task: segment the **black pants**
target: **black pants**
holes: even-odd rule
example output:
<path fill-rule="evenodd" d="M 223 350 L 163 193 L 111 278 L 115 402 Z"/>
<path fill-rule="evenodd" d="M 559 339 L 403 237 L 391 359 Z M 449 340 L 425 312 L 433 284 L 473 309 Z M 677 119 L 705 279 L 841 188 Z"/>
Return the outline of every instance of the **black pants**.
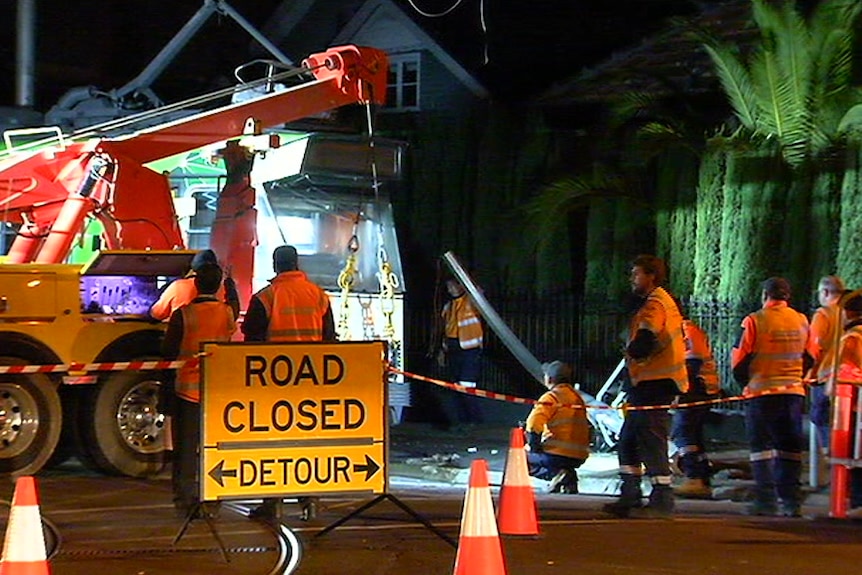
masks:
<path fill-rule="evenodd" d="M 173 502 L 176 508 L 181 511 L 189 511 L 199 500 L 198 470 L 199 464 L 200 424 L 200 404 L 179 398 L 176 402 L 175 412 L 172 430 L 174 449 L 172 476 Z"/>
<path fill-rule="evenodd" d="M 668 440 L 671 418 L 667 408 L 662 409 L 634 410 L 626 412 L 618 443 L 618 457 L 621 475 L 640 475 L 642 466 L 646 468 L 646 474 L 654 479 L 654 483 L 669 483 L 671 476 L 668 454 Z M 678 393 L 678 389 L 673 380 L 642 381 L 627 390 L 627 403 L 632 407 L 655 406 L 669 406 Z"/>

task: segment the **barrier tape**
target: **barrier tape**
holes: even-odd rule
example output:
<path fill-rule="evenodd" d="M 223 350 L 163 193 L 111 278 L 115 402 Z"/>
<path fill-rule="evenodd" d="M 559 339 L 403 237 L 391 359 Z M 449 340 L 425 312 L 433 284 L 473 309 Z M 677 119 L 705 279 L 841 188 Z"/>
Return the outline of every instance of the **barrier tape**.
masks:
<path fill-rule="evenodd" d="M 796 385 L 785 385 L 754 393 L 746 393 L 735 396 L 681 403 L 675 403 L 664 405 L 635 406 L 627 405 L 620 406 L 600 405 L 563 405 L 577 409 L 583 408 L 596 410 L 609 409 L 627 411 L 640 411 L 674 409 L 719 404 L 734 401 L 743 401 L 762 396 L 777 394 L 800 387 Z M 401 375 L 407 378 L 427 382 L 459 392 L 475 396 L 521 404 L 538 404 L 538 400 L 525 398 L 468 387 L 408 372 L 389 366 L 388 371 Z"/>
<path fill-rule="evenodd" d="M 106 362 L 98 363 L 75 363 L 48 365 L 6 365 L 0 366 L 0 374 L 23 374 L 46 373 L 76 373 L 96 371 L 153 370 L 175 369 L 188 364 L 196 363 L 200 360 L 196 359 L 168 361 L 163 360 L 151 361 Z"/>
<path fill-rule="evenodd" d="M 88 363 L 76 363 L 45 365 L 0 365 L 0 374 L 70 373 L 75 374 L 98 371 L 119 371 L 132 370 L 139 371 L 177 369 L 186 365 L 192 365 L 200 362 L 199 357 L 190 359 L 169 361 L 164 360 Z M 635 406 L 625 405 L 619 407 L 607 405 L 594 406 L 569 405 L 564 407 L 594 409 L 613 409 L 627 411 L 675 409 L 711 405 L 734 401 L 741 401 L 768 395 L 778 394 L 799 387 L 795 385 L 787 385 L 758 392 L 728 397 L 664 405 Z M 519 404 L 534 405 L 538 400 L 473 388 L 404 371 L 387 364 L 386 370 L 413 380 L 424 381 L 462 393 L 479 397 Z"/>

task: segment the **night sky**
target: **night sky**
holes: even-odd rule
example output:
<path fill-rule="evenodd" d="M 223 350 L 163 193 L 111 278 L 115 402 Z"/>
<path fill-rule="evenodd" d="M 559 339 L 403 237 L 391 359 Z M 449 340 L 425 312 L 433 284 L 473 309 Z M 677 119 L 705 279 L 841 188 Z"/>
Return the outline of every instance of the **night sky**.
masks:
<path fill-rule="evenodd" d="M 517 100 L 541 92 L 556 80 L 565 78 L 658 30 L 667 16 L 691 13 L 696 9 L 694 0 L 464 0 L 444 18 L 427 18 L 418 14 L 408 0 L 395 0 L 434 36 L 499 99 Z M 36 109 L 45 111 L 72 86 L 92 85 L 108 90 L 120 87 L 136 76 L 203 3 L 199 0 L 37 0 L 38 26 Z M 250 37 L 229 18 L 213 17 L 159 79 L 155 91 L 167 102 L 226 85 L 235 66 L 246 61 Z M 15 28 L 15 0 L 0 2 L 0 33 L 9 40 L 1 45 L 0 61 L 4 67 L 0 90 L 0 105 L 14 105 Z M 282 0 L 229 0 L 229 4 L 260 29 Z M 412 0 L 419 10 L 432 13 L 443 11 L 458 0 Z M 300 60 L 304 55 L 287 55 Z"/>

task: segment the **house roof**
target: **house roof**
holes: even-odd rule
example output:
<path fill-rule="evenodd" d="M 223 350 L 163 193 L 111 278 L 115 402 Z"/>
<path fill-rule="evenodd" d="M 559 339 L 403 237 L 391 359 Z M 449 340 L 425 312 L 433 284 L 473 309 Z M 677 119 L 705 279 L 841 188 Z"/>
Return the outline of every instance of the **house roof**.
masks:
<path fill-rule="evenodd" d="M 349 17 L 344 23 L 340 23 L 335 36 L 330 39 L 329 45 L 359 44 L 372 45 L 389 53 L 395 53 L 424 49 L 430 53 L 473 94 L 480 98 L 488 97 L 487 89 L 437 41 L 391 0 L 367 0 L 360 3 L 354 2 L 358 7 Z M 316 8 L 333 11 L 335 3 L 331 0 L 285 0 L 275 12 L 266 27 L 267 36 L 278 45 L 294 33 L 299 33 L 303 22 Z M 339 7 L 343 11 L 348 3 L 342 3 Z"/>
<path fill-rule="evenodd" d="M 711 92 L 718 89 L 718 81 L 710 58 L 692 32 L 704 31 L 720 42 L 742 46 L 747 44 L 759 33 L 752 22 L 750 0 L 730 0 L 716 5 L 708 5 L 696 16 L 672 18 L 665 30 L 642 41 L 640 45 L 616 53 L 596 66 L 585 69 L 574 77 L 555 84 L 535 100 L 537 104 L 548 107 L 563 106 L 604 101 L 626 92 L 670 93 L 671 87 L 688 93 Z"/>

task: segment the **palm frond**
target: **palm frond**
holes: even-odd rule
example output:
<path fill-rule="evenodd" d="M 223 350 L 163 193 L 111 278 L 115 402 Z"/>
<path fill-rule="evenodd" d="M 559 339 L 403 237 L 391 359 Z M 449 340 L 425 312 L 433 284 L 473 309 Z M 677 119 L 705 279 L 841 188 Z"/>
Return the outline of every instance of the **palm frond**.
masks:
<path fill-rule="evenodd" d="M 748 71 L 739 58 L 729 47 L 708 44 L 703 46 L 715 65 L 720 82 L 737 117 L 745 128 L 753 131 L 757 129 L 759 112 L 756 103 L 756 97 L 752 81 Z"/>
<path fill-rule="evenodd" d="M 568 221 L 568 216 L 572 211 L 589 206 L 593 202 L 602 199 L 623 197 L 629 195 L 625 177 L 600 173 L 592 176 L 567 176 L 559 179 L 542 188 L 537 195 L 522 207 L 523 219 L 526 230 L 525 239 L 532 249 L 545 249 L 553 239 L 555 235 Z"/>

